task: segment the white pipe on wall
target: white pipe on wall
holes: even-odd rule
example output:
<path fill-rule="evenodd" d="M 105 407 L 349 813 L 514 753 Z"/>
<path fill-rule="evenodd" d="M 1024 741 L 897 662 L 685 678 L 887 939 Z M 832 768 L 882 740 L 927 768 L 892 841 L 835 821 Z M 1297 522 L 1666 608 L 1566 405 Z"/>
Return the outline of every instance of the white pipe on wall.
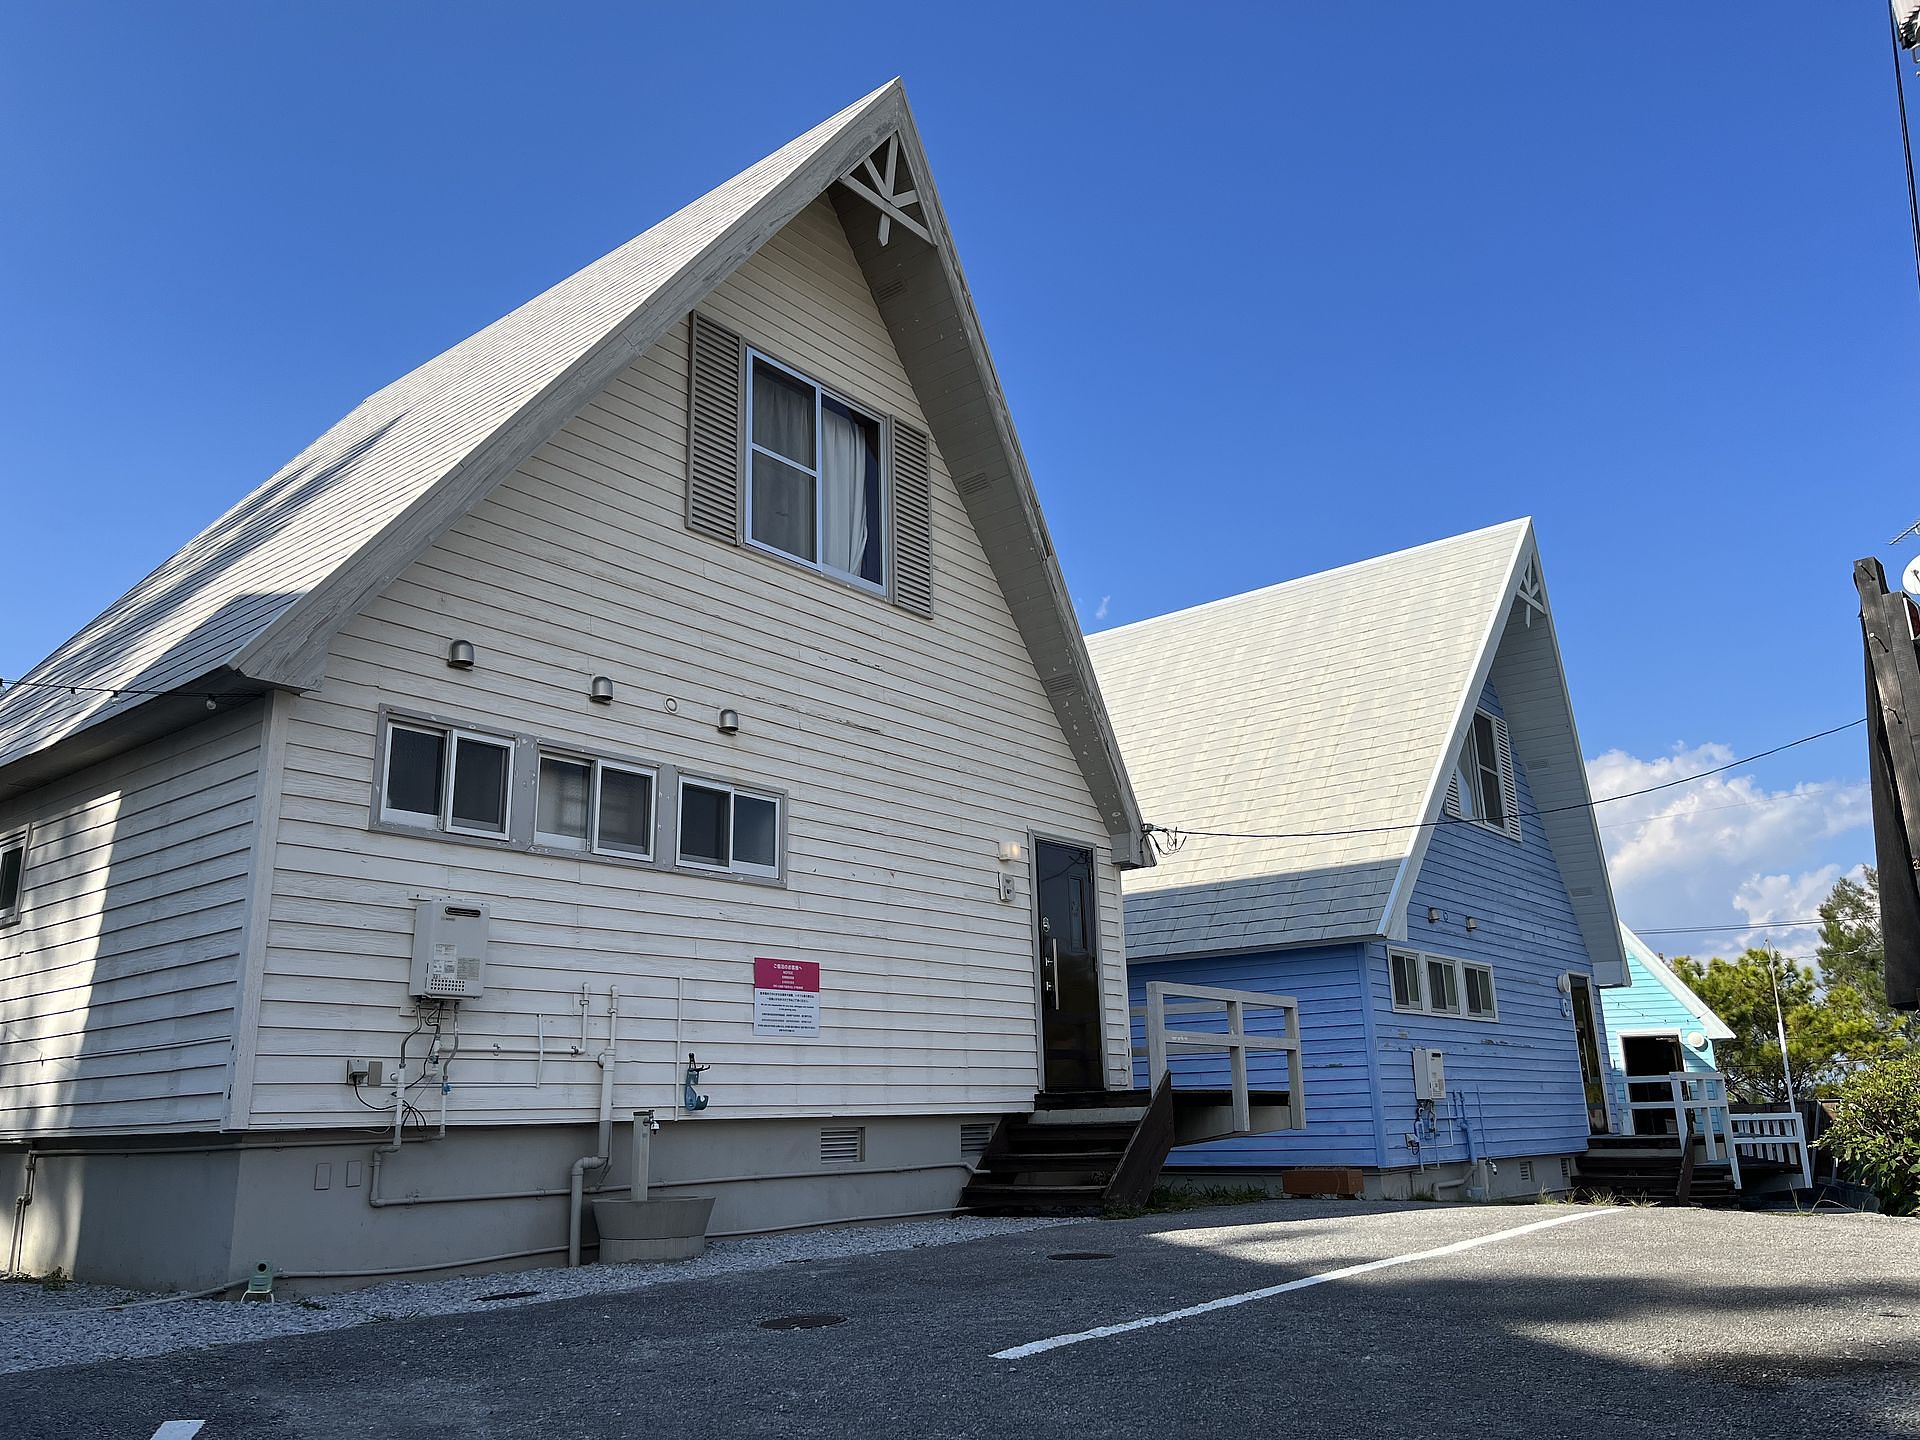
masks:
<path fill-rule="evenodd" d="M 614 1082 L 614 1051 L 610 1048 L 600 1054 L 601 1084 L 596 1154 L 576 1158 L 569 1171 L 568 1266 L 577 1267 L 580 1261 L 585 1172 L 590 1169 L 602 1169 L 610 1164 L 612 1113 Z"/>

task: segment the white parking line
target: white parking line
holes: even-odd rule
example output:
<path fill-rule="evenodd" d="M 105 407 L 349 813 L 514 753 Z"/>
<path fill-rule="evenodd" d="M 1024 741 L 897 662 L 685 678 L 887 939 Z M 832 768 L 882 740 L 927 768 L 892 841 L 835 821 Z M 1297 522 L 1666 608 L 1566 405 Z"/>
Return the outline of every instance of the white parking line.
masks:
<path fill-rule="evenodd" d="M 154 1433 L 150 1440 L 192 1440 L 206 1423 L 204 1420 L 170 1420 L 162 1424 Z"/>
<path fill-rule="evenodd" d="M 1334 1281 L 1405 1264 L 1457 1254 L 1478 1247 L 1583 1220 L 1620 1212 L 1618 1207 L 1580 1211 L 1430 1249 L 1334 1269 L 1281 1284 L 1227 1296 L 1166 1313 L 1031 1342 L 994 1353 L 990 1358 L 1006 1360 L 1020 1359 L 1067 1346 L 1179 1321 Z"/>

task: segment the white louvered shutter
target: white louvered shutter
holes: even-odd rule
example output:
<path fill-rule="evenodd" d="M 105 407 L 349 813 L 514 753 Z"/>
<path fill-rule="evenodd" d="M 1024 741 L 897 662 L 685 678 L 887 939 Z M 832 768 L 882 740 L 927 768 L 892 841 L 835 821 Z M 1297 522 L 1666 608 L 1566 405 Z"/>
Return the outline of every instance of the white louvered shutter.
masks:
<path fill-rule="evenodd" d="M 1522 832 L 1518 804 L 1516 778 L 1507 722 L 1495 717 L 1492 721 L 1497 754 L 1502 803 L 1508 836 L 1516 840 L 1521 839 Z"/>
<path fill-rule="evenodd" d="M 740 542 L 744 399 L 744 343 L 741 337 L 697 313 L 692 318 L 690 353 L 690 393 L 687 520 L 688 528 L 732 545 Z"/>
<path fill-rule="evenodd" d="M 892 519 L 892 557 L 893 597 L 897 606 L 927 617 L 932 615 L 931 497 L 930 440 L 926 434 L 896 419 L 891 423 Z"/>

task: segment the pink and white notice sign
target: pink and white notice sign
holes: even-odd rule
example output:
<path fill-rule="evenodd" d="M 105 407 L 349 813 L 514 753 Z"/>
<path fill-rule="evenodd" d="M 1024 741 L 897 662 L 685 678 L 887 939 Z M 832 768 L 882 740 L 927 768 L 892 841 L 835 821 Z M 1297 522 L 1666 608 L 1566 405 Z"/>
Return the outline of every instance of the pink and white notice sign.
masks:
<path fill-rule="evenodd" d="M 812 1039 L 820 1034 L 820 1006 L 821 966 L 816 962 L 757 957 L 754 961 L 754 1035 Z"/>

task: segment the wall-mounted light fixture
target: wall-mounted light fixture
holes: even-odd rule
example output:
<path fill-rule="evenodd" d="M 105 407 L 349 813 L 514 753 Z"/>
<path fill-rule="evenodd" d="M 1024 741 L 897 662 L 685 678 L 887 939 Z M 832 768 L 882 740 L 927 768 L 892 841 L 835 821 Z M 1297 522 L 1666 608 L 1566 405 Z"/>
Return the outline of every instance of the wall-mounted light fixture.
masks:
<path fill-rule="evenodd" d="M 1704 1050 L 1707 1043 L 1707 1037 L 1703 1031 L 1697 1029 L 1688 1032 L 1684 1037 L 1686 1045 L 1690 1048 L 1696 1050 Z"/>
<path fill-rule="evenodd" d="M 1000 861 L 1008 863 L 1017 863 L 1024 857 L 1024 846 L 1020 841 L 1014 840 L 1001 841 L 998 847 L 998 857 Z"/>
<path fill-rule="evenodd" d="M 740 717 L 736 710 L 729 708 L 723 708 L 719 713 L 717 720 L 717 728 L 722 735 L 735 735 L 740 729 Z"/>
<path fill-rule="evenodd" d="M 1470 916 L 1465 917 L 1465 928 L 1468 933 L 1472 933 L 1476 931 L 1479 923 L 1476 917 Z"/>
<path fill-rule="evenodd" d="M 1438 924 L 1443 914 L 1438 907 L 1429 907 L 1427 914 L 1428 924 Z"/>
<path fill-rule="evenodd" d="M 588 698 L 592 703 L 604 705 L 612 703 L 614 696 L 613 682 L 609 677 L 602 675 L 591 678 Z"/>
<path fill-rule="evenodd" d="M 446 662 L 449 668 L 464 671 L 471 670 L 476 665 L 476 654 L 474 646 L 466 640 L 457 640 L 450 643 Z"/>

